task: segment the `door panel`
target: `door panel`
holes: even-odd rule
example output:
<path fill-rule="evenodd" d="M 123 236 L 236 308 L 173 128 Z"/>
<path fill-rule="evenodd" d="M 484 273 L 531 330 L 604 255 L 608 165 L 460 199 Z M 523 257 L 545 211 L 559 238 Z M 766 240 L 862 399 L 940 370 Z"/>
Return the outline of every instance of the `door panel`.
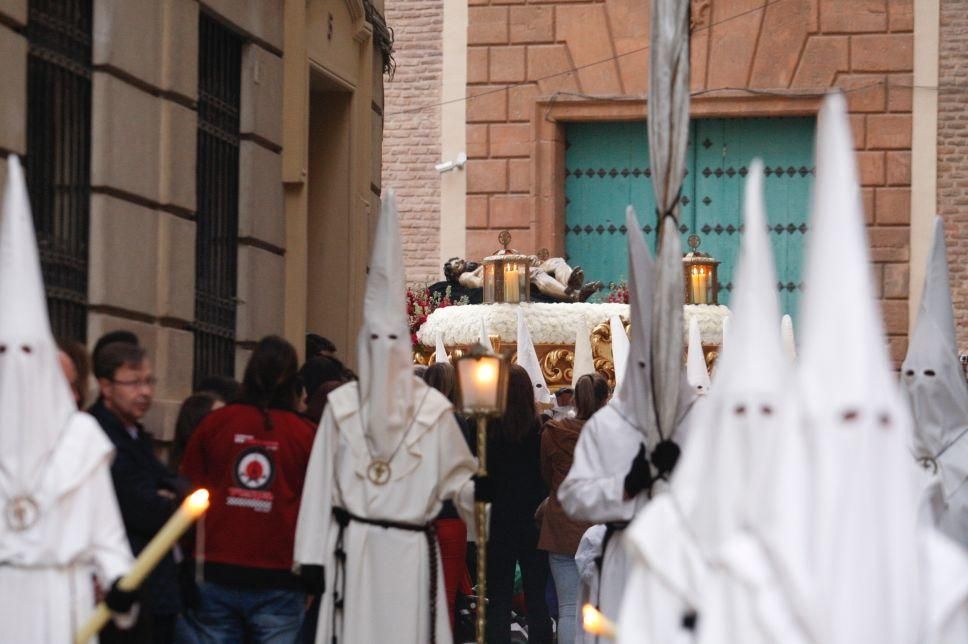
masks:
<path fill-rule="evenodd" d="M 693 232 L 701 237 L 701 249 L 719 259 L 720 302 L 728 305 L 742 227 L 742 198 L 750 162 L 756 156 L 765 163 L 765 195 L 771 238 L 777 262 L 778 282 L 783 310 L 794 315 L 802 287 L 800 277 L 808 208 L 813 179 L 813 117 L 796 118 L 703 119 L 692 122 L 680 213 L 683 250 L 687 249 L 686 240 Z M 571 263 L 583 265 L 588 278 L 607 282 L 627 279 L 627 249 L 624 226 L 624 209 L 629 202 L 635 207 L 651 247 L 655 242 L 655 202 L 651 183 L 645 122 L 571 123 L 567 129 L 565 185 L 566 205 L 566 251 Z"/>

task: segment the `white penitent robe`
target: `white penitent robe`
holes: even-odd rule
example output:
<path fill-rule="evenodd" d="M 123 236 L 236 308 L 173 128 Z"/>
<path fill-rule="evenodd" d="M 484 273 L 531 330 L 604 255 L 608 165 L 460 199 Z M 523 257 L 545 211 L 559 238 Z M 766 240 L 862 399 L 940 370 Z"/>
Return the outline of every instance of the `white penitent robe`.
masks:
<path fill-rule="evenodd" d="M 576 604 L 576 641 L 580 644 L 595 644 L 595 635 L 584 632 L 581 607 L 597 600 L 599 579 L 598 561 L 601 555 L 602 547 L 606 529 L 603 524 L 592 525 L 583 535 L 575 555 L 575 561 L 579 577 Z"/>
<path fill-rule="evenodd" d="M 390 462 L 390 481 L 378 486 L 366 477 L 370 458 L 360 414 L 357 383 L 349 383 L 332 392 L 314 442 L 304 487 L 296 534 L 294 560 L 297 565 L 324 565 L 327 586 L 321 602 L 316 642 L 330 644 L 334 634 L 334 593 L 343 596 L 343 614 L 335 619 L 336 641 L 345 644 L 368 642 L 393 642 L 403 644 L 424 644 L 430 641 L 430 568 L 426 534 L 350 521 L 341 538 L 346 557 L 345 568 L 337 573 L 336 550 L 341 528 L 333 516 L 333 507 L 341 508 L 358 517 L 421 526 L 434 520 L 444 500 L 452 500 L 467 524 L 473 527 L 473 476 L 477 466 L 457 425 L 448 399 L 414 378 L 414 400 L 420 405 L 408 433 L 401 429 L 402 445 Z M 436 644 L 450 644 L 451 638 L 441 563 L 437 556 Z"/>
<path fill-rule="evenodd" d="M 13 643 L 28 642 L 59 644 L 72 641 L 76 632 L 92 613 L 95 606 L 94 576 L 105 590 L 131 567 L 132 556 L 120 515 L 110 474 L 113 447 L 95 420 L 80 411 L 71 417 L 47 464 L 39 473 L 36 484 L 29 491 L 39 506 L 39 517 L 36 523 L 23 531 L 12 531 L 4 520 L 0 520 L 0 640 Z"/>
<path fill-rule="evenodd" d="M 615 404 L 610 403 L 594 414 L 585 424 L 576 445 L 572 467 L 559 488 L 558 498 L 565 511 L 572 519 L 597 523 L 630 522 L 639 508 L 646 503 L 647 492 L 642 492 L 634 499 L 625 499 L 624 481 L 633 460 L 644 442 L 644 435 L 632 425 L 619 413 Z M 612 533 L 604 549 L 597 597 L 590 597 L 590 603 L 597 606 L 611 620 L 617 618 L 625 585 L 626 568 L 623 530 L 617 530 Z"/>

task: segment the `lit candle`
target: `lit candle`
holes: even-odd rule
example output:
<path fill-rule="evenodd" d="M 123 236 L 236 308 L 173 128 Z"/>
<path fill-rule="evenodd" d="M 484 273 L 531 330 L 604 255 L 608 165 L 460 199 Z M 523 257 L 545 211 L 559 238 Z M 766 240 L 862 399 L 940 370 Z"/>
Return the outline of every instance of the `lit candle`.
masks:
<path fill-rule="evenodd" d="M 200 489 L 187 497 L 175 513 L 142 551 L 134 563 L 130 571 L 119 580 L 118 585 L 121 590 L 130 591 L 136 590 L 161 559 L 187 530 L 209 507 L 209 492 L 205 489 Z M 103 628 L 110 618 L 110 611 L 102 601 L 78 633 L 75 640 L 76 644 L 85 644 Z"/>
<path fill-rule="evenodd" d="M 702 273 L 702 269 L 698 267 L 693 267 L 690 272 L 690 286 L 693 304 L 700 304 L 705 303 L 705 295 L 704 290 L 705 282 Z"/>
<path fill-rule="evenodd" d="M 515 266 L 509 265 L 506 270 L 504 275 L 505 295 L 505 302 L 510 303 L 517 303 L 519 300 L 519 273 Z"/>
<path fill-rule="evenodd" d="M 582 609 L 583 627 L 586 632 L 594 635 L 603 636 L 613 640 L 616 636 L 615 624 L 608 619 L 591 604 L 585 604 Z"/>

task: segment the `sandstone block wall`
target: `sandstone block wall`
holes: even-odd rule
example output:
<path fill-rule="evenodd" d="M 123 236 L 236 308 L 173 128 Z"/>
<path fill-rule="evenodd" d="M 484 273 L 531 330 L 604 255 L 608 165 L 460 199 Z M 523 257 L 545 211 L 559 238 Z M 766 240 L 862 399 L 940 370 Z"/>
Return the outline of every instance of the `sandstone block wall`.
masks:
<path fill-rule="evenodd" d="M 147 425 L 158 439 L 171 440 L 177 408 L 192 387 L 195 257 L 196 172 L 199 11 L 211 11 L 243 35 L 239 229 L 239 295 L 237 339 L 244 348 L 265 334 L 283 332 L 283 256 L 285 244 L 281 174 L 282 104 L 282 4 L 256 0 L 95 0 L 92 59 L 91 186 L 88 302 L 90 306 L 88 337 L 91 344 L 106 331 L 127 327 L 138 334 L 149 350 L 160 383 Z M 0 82 L 5 88 L 0 97 L 0 155 L 26 153 L 27 40 L 21 31 L 27 24 L 28 0 L 0 0 Z"/>
<path fill-rule="evenodd" d="M 441 94 L 443 0 L 397 0 L 386 4 L 387 23 L 394 29 L 396 70 L 394 78 L 384 84 L 385 99 L 382 186 L 396 189 L 408 282 L 436 281 L 441 272 L 439 262 L 440 178 L 433 166 L 440 161 L 440 107 L 418 110 L 413 109 L 439 103 Z"/>
<path fill-rule="evenodd" d="M 941 0 L 941 32 L 939 59 L 938 132 L 938 209 L 945 222 L 949 265 L 960 351 L 968 354 L 968 99 L 968 6 L 968 0 Z"/>

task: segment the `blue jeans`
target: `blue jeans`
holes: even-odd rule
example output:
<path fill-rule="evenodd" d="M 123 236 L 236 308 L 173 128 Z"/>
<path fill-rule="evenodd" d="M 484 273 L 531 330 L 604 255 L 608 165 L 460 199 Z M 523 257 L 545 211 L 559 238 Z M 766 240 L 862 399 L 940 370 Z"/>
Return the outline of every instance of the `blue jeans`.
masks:
<path fill-rule="evenodd" d="M 558 644 L 574 644 L 577 626 L 576 606 L 579 577 L 574 557 L 555 553 L 549 553 L 549 563 L 558 599 L 558 619 L 557 640 Z"/>
<path fill-rule="evenodd" d="M 196 632 L 198 642 L 209 644 L 237 644 L 243 642 L 254 644 L 290 644 L 296 640 L 303 619 L 306 594 L 289 590 L 252 590 L 220 585 L 210 582 L 203 582 L 198 585 L 198 602 L 188 621 Z"/>

